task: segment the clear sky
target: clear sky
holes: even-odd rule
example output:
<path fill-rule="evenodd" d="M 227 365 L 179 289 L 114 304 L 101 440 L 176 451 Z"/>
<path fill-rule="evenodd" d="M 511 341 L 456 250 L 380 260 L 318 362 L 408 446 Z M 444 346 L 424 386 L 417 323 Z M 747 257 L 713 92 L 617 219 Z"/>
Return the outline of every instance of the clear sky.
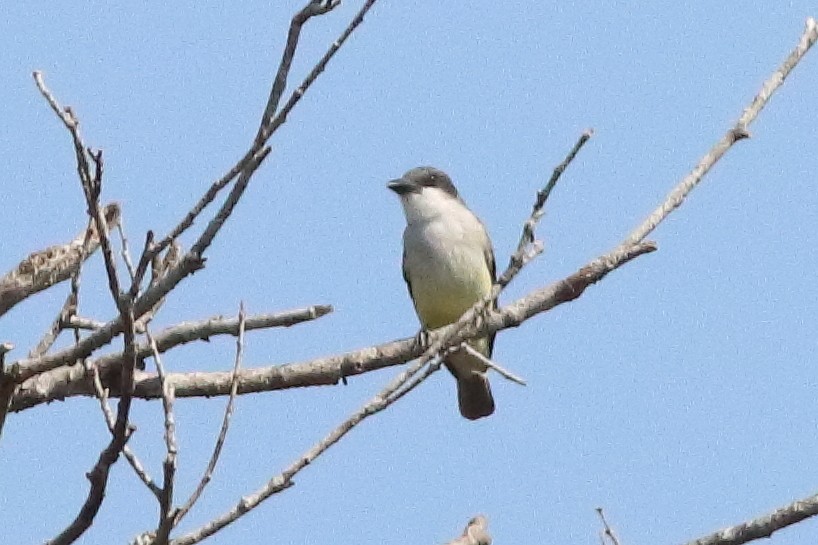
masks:
<path fill-rule="evenodd" d="M 601 505 L 624 544 L 682 542 L 769 511 L 818 490 L 818 408 L 816 248 L 818 147 L 818 51 L 810 53 L 752 127 L 753 138 L 737 145 L 675 214 L 653 234 L 660 250 L 627 265 L 571 303 L 498 335 L 494 358 L 529 381 L 525 389 L 492 376 L 497 413 L 476 423 L 458 416 L 453 379 L 443 371 L 387 411 L 368 420 L 299 476 L 295 485 L 208 542 L 216 544 L 307 543 L 437 544 L 455 537 L 473 514 L 486 514 L 496 543 L 597 544 L 600 525 L 594 509 Z M 154 330 L 179 321 L 235 313 L 241 300 L 254 313 L 331 303 L 336 312 L 314 323 L 247 335 L 246 367 L 299 361 L 414 335 L 418 326 L 400 273 L 402 216 L 398 201 L 384 184 L 415 165 L 430 164 L 446 170 L 491 232 L 499 264 L 505 265 L 538 188 L 586 127 L 597 131 L 554 193 L 538 232 L 547 249 L 501 297 L 506 302 L 564 276 L 617 244 L 722 135 L 796 43 L 808 15 L 818 15 L 814 1 L 683 2 L 398 2 L 382 0 L 273 139 L 273 152 L 209 253 L 206 269 L 185 280 L 157 317 Z M 186 212 L 201 192 L 242 154 L 253 137 L 291 16 L 301 2 L 187 2 L 5 3 L 0 20 L 0 156 L 2 167 L 0 271 L 10 270 L 29 252 L 70 239 L 83 227 L 85 210 L 68 135 L 36 91 L 29 73 L 40 68 L 59 100 L 76 108 L 87 144 L 104 149 L 107 169 L 103 199 L 121 201 L 128 237 L 139 242 L 148 228 L 163 234 Z M 11 415 L 0 440 L 0 543 L 35 543 L 53 536 L 74 517 L 88 489 L 85 475 L 109 438 L 95 400 L 76 399 Z M 387 383 L 398 367 L 352 379 L 349 385 L 241 396 L 220 465 L 204 498 L 182 526 L 186 531 L 222 512 L 287 465 Z M 122 459 L 113 470 L 107 500 L 83 544 L 124 543 L 157 523 L 156 503 Z M 195 487 L 217 434 L 225 399 L 178 401 L 180 499 Z M 0 340 L 17 344 L 12 359 L 22 356 L 54 317 L 67 291 L 63 284 L 19 306 L 0 320 Z M 335 13 L 309 23 L 292 74 L 298 82 L 361 4 L 347 0 Z M 137 402 L 132 445 L 157 478 L 163 456 L 160 403 Z M 234 339 L 221 338 L 166 354 L 165 365 L 174 370 L 225 370 L 232 366 Z M 100 320 L 114 315 L 98 257 L 87 267 L 80 313 Z M 809 521 L 774 536 L 777 545 L 814 541 L 817 522 Z"/>

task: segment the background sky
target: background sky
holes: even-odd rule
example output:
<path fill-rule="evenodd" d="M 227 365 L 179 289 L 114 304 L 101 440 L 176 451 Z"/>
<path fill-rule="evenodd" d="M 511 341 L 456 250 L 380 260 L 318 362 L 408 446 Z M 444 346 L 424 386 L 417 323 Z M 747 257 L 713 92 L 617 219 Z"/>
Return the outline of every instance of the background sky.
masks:
<path fill-rule="evenodd" d="M 737 145 L 677 212 L 652 235 L 660 250 L 618 270 L 577 300 L 498 335 L 494 358 L 529 381 L 525 389 L 493 376 L 497 412 L 475 423 L 459 417 L 453 379 L 443 371 L 384 413 L 366 421 L 296 478 L 296 484 L 213 538 L 208 543 L 279 543 L 436 544 L 454 538 L 473 514 L 487 514 L 495 543 L 598 544 L 600 505 L 624 544 L 684 542 L 816 492 L 818 441 L 818 290 L 815 286 L 818 164 L 818 52 L 811 52 L 751 128 L 754 137 Z M 808 15 L 818 15 L 815 2 L 489 2 L 381 1 L 272 140 L 273 151 L 208 255 L 207 268 L 182 282 L 156 319 L 154 331 L 175 322 L 236 313 L 240 300 L 255 314 L 315 304 L 334 304 L 332 315 L 296 328 L 248 333 L 245 362 L 247 367 L 296 362 L 414 335 L 418 325 L 400 273 L 402 212 L 385 183 L 413 166 L 429 164 L 446 170 L 492 234 L 499 265 L 505 266 L 536 193 L 585 128 L 597 133 L 561 180 L 538 231 L 547 249 L 502 296 L 505 303 L 566 275 L 614 246 L 652 210 L 735 120 L 796 43 Z M 187 2 L 6 3 L 0 22 L 0 162 L 2 168 L 0 272 L 13 268 L 27 253 L 73 238 L 86 221 L 69 137 L 37 92 L 29 73 L 39 68 L 59 100 L 76 108 L 87 144 L 104 149 L 107 170 L 103 199 L 121 201 L 130 240 L 141 241 L 147 228 L 164 234 L 251 143 L 291 18 L 302 2 Z M 0 442 L 0 543 L 36 543 L 53 536 L 73 519 L 87 492 L 86 474 L 109 437 L 95 400 L 75 399 L 10 415 Z M 398 367 L 351 379 L 349 385 L 241 396 L 215 478 L 181 529 L 188 531 L 222 512 L 277 473 L 383 387 L 399 371 Z M 106 501 L 82 544 L 124 543 L 157 524 L 156 502 L 121 459 L 113 469 Z M 193 490 L 209 457 L 226 399 L 177 401 L 179 445 L 178 502 Z M 62 284 L 15 308 L 0 321 L 0 340 L 16 343 L 11 359 L 22 358 L 56 314 L 69 288 Z M 347 0 L 341 8 L 307 25 L 291 81 L 301 79 L 361 5 Z M 159 479 L 163 451 L 160 402 L 137 402 L 131 415 L 138 429 L 130 444 Z M 233 363 L 234 339 L 227 337 L 173 351 L 163 361 L 172 370 L 227 370 Z M 81 315 L 107 320 L 114 314 L 98 255 L 84 272 Z M 813 542 L 818 523 L 811 520 L 773 536 L 775 545 Z"/>

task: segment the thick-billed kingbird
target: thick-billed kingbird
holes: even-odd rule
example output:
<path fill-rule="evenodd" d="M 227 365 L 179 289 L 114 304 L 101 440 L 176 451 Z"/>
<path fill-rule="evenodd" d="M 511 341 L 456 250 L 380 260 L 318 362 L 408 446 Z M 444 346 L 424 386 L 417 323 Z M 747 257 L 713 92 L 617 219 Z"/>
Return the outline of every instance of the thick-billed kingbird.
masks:
<path fill-rule="evenodd" d="M 491 292 L 495 277 L 495 263 L 490 239 L 483 224 L 467 207 L 448 175 L 434 167 L 418 167 L 408 171 L 400 178 L 389 182 L 388 187 L 399 195 L 407 223 L 404 233 L 403 274 L 423 330 L 431 330 L 456 322 L 472 305 Z M 457 380 L 459 409 L 465 418 L 474 420 L 492 414 L 495 407 L 486 373 L 488 367 L 478 358 L 461 349 L 447 356 L 444 363 Z M 472 347 L 487 357 L 491 357 L 494 340 L 493 335 L 468 341 Z"/>

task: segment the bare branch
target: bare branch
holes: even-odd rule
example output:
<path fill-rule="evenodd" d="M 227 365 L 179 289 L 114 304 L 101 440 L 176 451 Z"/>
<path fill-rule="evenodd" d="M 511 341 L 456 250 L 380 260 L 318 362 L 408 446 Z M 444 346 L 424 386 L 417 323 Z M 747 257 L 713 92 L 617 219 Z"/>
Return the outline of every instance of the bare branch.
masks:
<path fill-rule="evenodd" d="M 173 406 L 175 397 L 173 386 L 166 380 L 166 375 L 156 342 L 150 332 L 146 331 L 162 389 L 163 410 L 164 418 L 164 436 L 166 448 L 166 455 L 163 465 L 163 485 L 159 497 L 159 523 L 155 535 L 155 544 L 164 545 L 167 541 L 170 533 L 174 526 L 173 495 L 175 483 L 176 459 L 178 450 L 175 431 L 175 420 Z"/>
<path fill-rule="evenodd" d="M 624 243 L 631 245 L 641 241 L 651 232 L 674 210 L 679 207 L 690 192 L 695 188 L 705 175 L 724 155 L 736 142 L 751 137 L 747 127 L 753 122 L 777 89 L 781 86 L 788 75 L 818 39 L 818 28 L 814 19 L 810 17 L 806 23 L 806 28 L 800 39 L 798 44 L 781 66 L 770 76 L 752 102 L 743 112 L 736 124 L 723 136 L 699 162 L 693 170 L 672 190 L 663 203 L 656 208 L 629 236 Z"/>
<path fill-rule="evenodd" d="M 310 87 L 325 69 L 329 62 L 346 41 L 363 21 L 366 15 L 378 0 L 367 0 L 356 14 L 347 27 L 333 43 L 299 86 L 291 95 L 288 100 L 271 122 L 267 130 L 267 138 L 286 122 L 288 115 Z M 328 4 L 340 4 L 340 0 L 328 0 Z"/>
<path fill-rule="evenodd" d="M 88 212 L 95 224 L 104 258 L 110 290 L 115 303 L 119 306 L 120 292 L 115 261 L 108 234 L 109 227 L 106 221 L 106 217 L 99 203 L 103 172 L 102 151 L 93 152 L 85 146 L 79 132 L 79 122 L 70 107 L 62 108 L 56 99 L 44 83 L 41 72 L 35 70 L 33 77 L 37 87 L 52 109 L 63 123 L 71 135 L 74 146 L 77 163 L 77 169 L 88 208 Z M 89 154 L 94 165 L 94 172 L 92 176 L 88 158 Z"/>
<path fill-rule="evenodd" d="M 70 108 L 61 108 L 42 80 L 42 74 L 34 71 L 34 78 L 38 88 L 70 133 L 75 149 L 77 168 L 89 213 L 96 227 L 104 259 L 110 292 L 119 312 L 123 327 L 126 359 L 121 372 L 121 397 L 118 405 L 117 416 L 110 442 L 101 452 L 95 465 L 88 476 L 91 485 L 87 497 L 75 519 L 55 538 L 47 543 L 51 545 L 67 545 L 74 542 L 91 526 L 104 498 L 111 466 L 115 463 L 124 448 L 132 430 L 128 422 L 133 390 L 133 374 L 136 361 L 135 350 L 134 297 L 122 297 L 116 272 L 116 265 L 108 234 L 109 227 L 99 201 L 102 188 L 103 164 L 101 151 L 93 152 L 84 146 L 78 128 L 79 123 Z M 89 155 L 94 165 L 94 171 L 92 176 L 88 160 Z"/>
<path fill-rule="evenodd" d="M 237 170 L 239 178 L 214 219 L 209 224 L 188 253 L 157 283 L 135 300 L 134 307 L 135 316 L 140 317 L 151 309 L 184 278 L 204 266 L 203 254 L 234 209 L 256 169 L 271 150 L 259 144 L 258 137 L 248 160 L 242 159 L 243 168 Z M 48 356 L 15 362 L 7 374 L 10 380 L 20 383 L 36 375 L 76 361 L 89 355 L 98 348 L 105 345 L 115 336 L 122 333 L 123 323 L 120 315 L 72 347 Z M 365 14 L 374 4 L 376 0 L 368 0 L 339 38 L 331 47 L 284 107 L 292 108 L 311 84 L 323 70 L 328 62 L 346 39 L 362 21 Z M 313 16 L 325 13 L 336 6 L 338 2 L 333 0 L 325 1 L 311 0 L 305 8 L 308 13 L 302 20 L 294 18 L 290 29 L 297 28 L 296 39 L 304 22 Z M 131 296 L 135 298 L 143 274 L 157 252 L 156 248 L 146 248 L 136 271 L 136 277 L 131 287 Z M 278 116 L 264 132 L 264 142 L 284 123 L 285 117 Z M 45 89 L 43 94 L 61 118 L 67 116 Z M 291 61 L 283 57 L 277 78 L 283 73 L 285 78 Z M 69 129 L 73 116 L 63 121 Z M 211 187 L 213 198 L 219 189 Z M 208 204 L 202 199 L 202 209 Z M 190 219 L 190 225 L 195 218 L 195 214 Z M 176 237 L 169 237 L 167 244 Z M 291 31 L 288 41 L 294 36 Z"/>
<path fill-rule="evenodd" d="M 269 126 L 278 107 L 281 98 L 285 90 L 289 73 L 295 54 L 303 25 L 313 17 L 326 14 L 340 4 L 340 0 L 311 0 L 292 18 L 285 47 L 282 56 L 259 127 L 255 141 L 258 148 L 262 147 L 272 133 Z"/>
<path fill-rule="evenodd" d="M 90 217 L 81 249 L 80 262 L 71 276 L 70 291 L 58 315 L 47 332 L 34 349 L 29 352 L 28 357 L 35 358 L 44 354 L 49 350 L 60 334 L 66 327 L 68 322 L 76 314 L 79 302 L 79 293 L 81 281 L 82 264 L 91 251 L 92 240 L 96 232 L 95 223 Z M 118 204 L 108 204 L 103 210 L 107 224 L 113 229 L 115 225 L 121 229 L 121 212 Z M 79 341 L 79 334 L 75 329 L 75 341 Z M 115 219 L 115 223 L 108 222 Z"/>
<path fill-rule="evenodd" d="M 478 515 L 470 520 L 461 536 L 454 540 L 447 543 L 446 545 L 491 545 L 492 539 L 487 529 L 488 523 L 486 517 L 482 515 Z"/>
<path fill-rule="evenodd" d="M 70 108 L 62 109 L 43 82 L 41 73 L 35 71 L 33 75 L 38 88 L 70 133 L 75 149 L 78 171 L 90 214 L 93 220 L 94 232 L 89 227 L 84 233 L 66 246 L 49 248 L 44 252 L 32 254 L 14 271 L 5 277 L 0 284 L 0 304 L 9 308 L 27 296 L 73 275 L 72 292 L 62 308 L 66 312 L 76 305 L 78 278 L 75 273 L 88 254 L 92 236 L 103 250 L 110 285 L 115 302 L 119 306 L 118 285 L 108 237 L 108 216 L 117 224 L 120 218 L 119 205 L 107 205 L 104 211 L 99 203 L 102 173 L 102 152 L 92 155 L 96 167 L 94 176 L 91 175 L 85 148 L 78 130 L 79 123 Z M 14 363 L 8 372 L 0 376 L 0 433 L 4 423 L 8 407 L 15 390 L 22 381 L 17 375 L 18 365 Z M 57 321 L 36 348 L 46 350 L 54 341 L 60 332 Z M 4 311 L 0 307 L 0 316 Z"/>
<path fill-rule="evenodd" d="M 192 226 L 195 220 L 214 199 L 222 189 L 235 179 L 238 174 L 248 168 L 250 164 L 260 164 L 264 158 L 269 152 L 269 148 L 251 149 L 224 175 L 213 183 L 181 221 L 166 237 L 156 244 L 151 243 L 147 244 L 136 270 L 134 283 L 139 285 L 153 258 L 168 247 L 183 233 Z M 153 234 L 149 233 L 151 239 Z"/>
<path fill-rule="evenodd" d="M 344 376 L 352 376 L 404 363 L 423 354 L 424 350 L 413 337 L 338 355 L 283 365 L 241 370 L 237 389 L 240 394 L 300 387 L 337 384 Z M 623 253 L 614 253 L 600 257 L 568 277 L 531 293 L 520 299 L 487 315 L 480 329 L 471 328 L 460 333 L 452 339 L 452 343 L 518 326 L 531 317 L 559 305 L 576 299 L 587 287 L 600 280 L 610 272 L 637 257 L 655 250 L 655 244 L 648 242 L 634 247 Z M 84 372 L 81 366 L 54 371 L 26 382 L 14 398 L 10 410 L 17 412 L 40 404 L 78 395 L 93 395 L 84 379 Z M 168 373 L 168 378 L 174 385 L 177 397 L 209 397 L 229 394 L 231 381 L 229 372 Z M 157 399 L 161 397 L 161 387 L 155 374 L 137 372 L 134 396 L 145 399 Z M 157 335 L 160 352 L 178 344 L 170 340 L 189 327 L 183 323 Z M 104 368 L 115 367 L 121 356 L 115 354 L 101 358 L 97 365 Z M 431 333 L 430 338 L 435 339 L 448 329 L 442 328 Z M 232 334 L 233 323 L 225 323 L 222 332 Z M 141 358 L 146 356 L 144 345 L 139 345 L 137 352 Z M 206 329 L 198 338 L 206 338 L 215 333 Z M 114 384 L 106 385 L 112 389 L 111 395 L 116 395 Z M 252 318 L 247 319 L 247 330 L 251 329 Z"/>
<path fill-rule="evenodd" d="M 64 320 L 63 328 L 77 329 L 94 331 L 104 327 L 106 323 L 88 318 L 73 315 Z"/>
<path fill-rule="evenodd" d="M 73 395 L 94 395 L 85 379 L 85 371 L 81 363 L 73 366 L 60 368 L 34 377 L 23 383 L 15 396 L 18 400 L 27 399 L 24 404 L 11 404 L 19 410 L 41 403 L 61 399 Z M 155 336 L 160 353 L 185 343 L 198 340 L 206 340 L 216 335 L 230 334 L 234 336 L 238 334 L 238 318 L 215 317 L 208 320 L 196 322 L 185 322 L 162 331 Z M 333 307 L 326 305 L 318 305 L 310 307 L 277 313 L 252 316 L 246 319 L 246 330 L 286 327 L 320 318 L 331 312 Z M 117 370 L 125 358 L 121 352 L 100 357 L 94 364 L 100 369 L 103 379 L 103 384 L 114 392 L 118 389 L 115 384 L 108 382 L 118 376 Z M 149 344 L 139 344 L 136 349 L 138 361 L 150 356 L 151 352 Z M 157 389 L 157 397 L 161 396 L 161 391 Z M 145 378 L 145 374 L 138 373 L 139 377 Z M 179 397 L 178 384 L 174 382 Z M 225 390 L 225 394 L 230 390 L 228 385 Z M 154 385 L 158 388 L 158 382 Z"/>
<path fill-rule="evenodd" d="M 604 544 L 604 538 L 607 537 L 610 541 L 612 545 L 621 545 L 617 537 L 608 523 L 605 517 L 603 509 L 599 506 L 596 511 L 601 520 L 603 527 L 601 534 Z"/>
<path fill-rule="evenodd" d="M 127 240 L 122 223 L 116 226 L 119 235 L 121 247 L 120 255 L 125 264 L 131 280 L 135 280 L 135 270 L 130 256 L 128 240 Z"/>
<path fill-rule="evenodd" d="M 222 423 L 213 452 L 203 475 L 197 488 L 183 506 L 176 511 L 173 524 L 177 526 L 198 500 L 211 479 L 221 453 L 225 440 L 233 410 L 238 388 L 238 374 L 241 367 L 243 355 L 245 324 L 245 312 L 242 304 L 239 314 L 239 332 L 236 343 L 236 354 L 234 366 L 231 374 L 229 399 L 225 409 Z"/>
<path fill-rule="evenodd" d="M 793 525 L 818 514 L 818 495 L 813 495 L 778 509 L 771 513 L 737 525 L 723 529 L 710 535 L 689 542 L 685 545 L 739 545 L 762 538 L 768 538 L 775 532 L 788 526 Z"/>
<path fill-rule="evenodd" d="M 542 247 L 535 244 L 535 227 L 544 214 L 544 207 L 551 193 L 562 175 L 581 149 L 593 135 L 593 130 L 589 129 L 582 134 L 565 158 L 553 171 L 552 175 L 544 188 L 537 193 L 537 197 L 532 209 L 530 216 L 524 224 L 522 233 L 515 253 L 511 256 L 509 264 L 506 270 L 497 280 L 497 284 L 503 287 L 509 284 L 513 278 L 525 264 L 542 251 Z"/>
<path fill-rule="evenodd" d="M 91 376 L 96 396 L 100 403 L 100 407 L 104 416 L 108 428 L 111 433 L 114 433 L 116 418 L 108 403 L 108 394 L 105 388 L 103 388 L 97 369 L 89 365 L 88 372 Z M 139 478 L 158 500 L 161 490 L 155 483 L 146 470 L 141 462 L 131 448 L 126 444 L 123 449 L 123 454 Z"/>
<path fill-rule="evenodd" d="M 96 227 L 92 226 L 84 230 L 70 242 L 64 245 L 53 246 L 29 255 L 12 271 L 0 278 L 0 317 L 21 301 L 34 294 L 69 279 L 83 261 L 93 254 L 99 246 L 100 241 Z M 104 207 L 105 220 L 109 227 L 116 226 L 120 220 L 120 209 L 118 204 L 110 203 Z M 86 252 L 81 251 L 86 238 L 90 238 Z"/>
<path fill-rule="evenodd" d="M 527 386 L 525 380 L 507 370 L 478 351 L 466 342 L 460 344 L 459 349 L 465 349 L 469 354 L 483 362 L 484 365 L 494 370 L 503 377 L 510 381 L 522 386 Z"/>
<path fill-rule="evenodd" d="M 133 430 L 128 421 L 132 397 L 133 372 L 136 361 L 133 351 L 133 316 L 132 307 L 127 301 L 124 305 L 126 314 L 124 318 L 129 326 L 126 332 L 126 350 L 131 356 L 129 363 L 124 366 L 122 374 L 122 383 L 121 388 L 123 393 L 118 404 L 117 415 L 111 439 L 109 443 L 101 452 L 95 465 L 87 475 L 91 484 L 87 497 L 75 519 L 55 538 L 46 542 L 46 545 L 68 545 L 74 542 L 91 526 L 104 498 L 111 466 L 117 461 L 119 454 L 124 448 Z"/>
<path fill-rule="evenodd" d="M 285 123 L 288 114 L 300 100 L 312 84 L 324 70 L 330 60 L 361 22 L 376 0 L 369 0 L 296 90 L 292 94 L 285 105 L 278 114 L 273 117 L 285 89 L 289 72 L 297 47 L 303 25 L 312 17 L 327 13 L 340 4 L 340 0 L 311 0 L 292 19 L 286 44 L 260 124 L 253 146 L 224 176 L 213 184 L 183 220 L 169 235 L 143 256 L 137 269 L 137 280 L 141 278 L 151 258 L 192 225 L 195 219 L 215 198 L 218 193 L 239 175 L 239 180 L 220 211 L 194 247 L 199 254 L 209 245 L 212 238 L 227 218 L 246 187 L 250 177 L 266 157 L 270 150 L 265 144 L 275 131 Z"/>

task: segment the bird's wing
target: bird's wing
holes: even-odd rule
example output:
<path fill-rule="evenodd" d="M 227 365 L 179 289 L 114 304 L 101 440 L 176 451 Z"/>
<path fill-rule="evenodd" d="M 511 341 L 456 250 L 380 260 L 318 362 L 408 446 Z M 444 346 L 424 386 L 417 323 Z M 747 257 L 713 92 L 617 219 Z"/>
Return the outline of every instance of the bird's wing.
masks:
<path fill-rule="evenodd" d="M 402 260 L 402 272 L 407 287 L 414 306 L 415 302 L 415 298 L 413 293 L 410 279 L 407 266 L 407 260 L 405 244 L 404 245 Z"/>

